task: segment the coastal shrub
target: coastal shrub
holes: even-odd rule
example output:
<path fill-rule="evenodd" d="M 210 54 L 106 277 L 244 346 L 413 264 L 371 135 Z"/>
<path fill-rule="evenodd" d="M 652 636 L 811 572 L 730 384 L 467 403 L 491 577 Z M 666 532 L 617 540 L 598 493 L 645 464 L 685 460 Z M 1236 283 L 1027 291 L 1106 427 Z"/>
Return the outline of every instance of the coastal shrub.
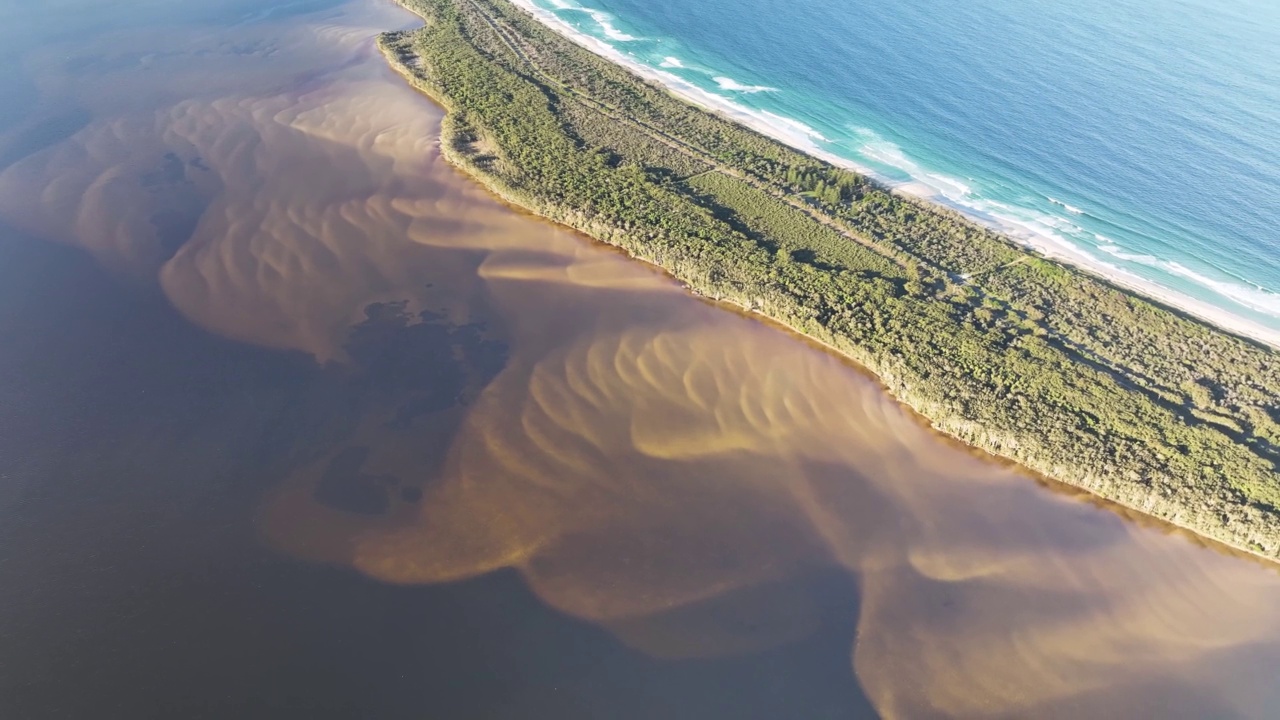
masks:
<path fill-rule="evenodd" d="M 881 377 L 891 392 L 949 434 L 1098 495 L 1234 545 L 1274 557 L 1280 552 L 1280 398 L 1280 368 L 1275 352 L 1208 326 L 1091 275 L 1030 253 L 1013 242 L 949 210 L 903 196 L 691 104 L 568 41 L 503 0 L 401 0 L 429 21 L 421 30 L 383 35 L 381 48 L 409 79 L 450 111 L 444 126 L 446 155 L 505 198 L 664 268 L 694 291 L 759 310 L 840 350 Z"/>

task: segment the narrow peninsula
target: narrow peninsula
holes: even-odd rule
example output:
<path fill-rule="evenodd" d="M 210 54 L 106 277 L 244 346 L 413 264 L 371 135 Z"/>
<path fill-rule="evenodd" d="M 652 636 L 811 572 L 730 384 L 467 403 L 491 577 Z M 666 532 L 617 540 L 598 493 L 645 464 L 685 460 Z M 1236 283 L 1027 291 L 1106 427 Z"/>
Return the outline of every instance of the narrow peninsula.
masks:
<path fill-rule="evenodd" d="M 443 156 L 508 201 L 663 268 L 695 292 L 759 312 L 843 353 L 875 374 L 894 396 L 955 438 L 1126 507 L 1265 558 L 1280 559 L 1280 362 L 1275 351 L 1214 328 L 1080 270 L 1049 260 L 952 211 L 889 191 L 871 179 L 810 156 L 689 102 L 564 38 L 506 0 L 399 0 L 425 20 L 424 28 L 381 35 L 379 45 L 389 60 L 411 83 L 446 109 L 441 142 Z"/>

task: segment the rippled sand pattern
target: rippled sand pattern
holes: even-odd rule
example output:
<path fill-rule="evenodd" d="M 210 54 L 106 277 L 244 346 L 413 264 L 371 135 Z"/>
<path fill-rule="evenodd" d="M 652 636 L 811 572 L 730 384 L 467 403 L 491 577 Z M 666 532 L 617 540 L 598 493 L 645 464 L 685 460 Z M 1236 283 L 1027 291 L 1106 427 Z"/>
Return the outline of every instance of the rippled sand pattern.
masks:
<path fill-rule="evenodd" d="M 0 174 L 0 214 L 6 222 L 50 241 L 81 246 L 122 277 L 158 286 L 190 322 L 234 340 L 312 354 L 319 362 L 348 363 L 344 342 L 370 303 L 400 301 L 459 323 L 481 322 L 509 354 L 501 371 L 466 404 L 397 425 L 391 400 L 363 414 L 345 442 L 281 480 L 260 509 L 259 530 L 271 545 L 298 558 L 348 567 L 392 584 L 447 583 L 513 567 L 547 605 L 610 630 L 621 642 L 659 659 L 716 658 L 757 651 L 807 636 L 831 613 L 858 614 L 848 673 L 888 717 L 1273 717 L 1280 700 L 1280 578 L 1273 569 L 1206 549 L 1041 486 L 936 438 L 848 365 L 782 332 L 692 298 L 660 274 L 562 230 L 503 208 L 441 161 L 434 143 L 441 113 L 401 84 L 372 49 L 373 32 L 405 25 L 410 19 L 380 2 L 357 2 L 331 12 L 209 33 L 149 33 L 109 46 L 140 48 L 134 56 L 106 58 L 90 71 L 48 70 L 40 81 L 89 110 L 95 120 L 71 137 L 14 162 Z M 368 449 L 361 471 L 419 487 L 422 499 L 394 499 L 382 513 L 353 513 L 318 501 L 316 488 L 334 457 L 352 445 Z M 856 597 L 818 580 L 835 572 L 852 578 Z"/>

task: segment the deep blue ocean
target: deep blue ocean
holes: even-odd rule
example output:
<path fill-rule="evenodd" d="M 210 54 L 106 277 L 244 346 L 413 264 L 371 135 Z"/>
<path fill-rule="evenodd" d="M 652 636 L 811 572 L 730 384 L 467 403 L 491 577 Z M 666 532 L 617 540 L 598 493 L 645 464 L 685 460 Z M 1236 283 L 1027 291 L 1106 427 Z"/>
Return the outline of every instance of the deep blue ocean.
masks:
<path fill-rule="evenodd" d="M 1057 249 L 1101 271 L 1133 282 L 1135 276 L 1276 330 L 1280 326 L 1280 3 L 1272 0 L 875 0 L 531 0 L 539 7 L 642 64 L 736 103 L 784 132 L 801 130 L 817 148 L 842 156 L 890 182 L 901 183 Z"/>

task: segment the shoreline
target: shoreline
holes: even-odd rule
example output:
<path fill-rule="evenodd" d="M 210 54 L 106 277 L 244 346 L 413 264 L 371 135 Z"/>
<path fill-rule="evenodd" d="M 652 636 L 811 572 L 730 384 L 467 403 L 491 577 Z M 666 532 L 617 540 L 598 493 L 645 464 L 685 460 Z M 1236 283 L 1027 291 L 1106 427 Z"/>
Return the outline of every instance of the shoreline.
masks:
<path fill-rule="evenodd" d="M 990 427 L 968 411 L 960 411 L 930 380 L 899 354 L 873 351 L 846 334 L 768 301 L 728 289 L 715 280 L 673 269 L 671 256 L 656 256 L 619 234 L 620 228 L 589 221 L 554 199 L 539 199 L 511 186 L 503 173 L 476 162 L 472 124 L 456 106 L 456 100 L 422 73 L 421 56 L 402 54 L 405 47 L 383 37 L 378 45 L 395 71 L 445 110 L 440 143 L 442 157 L 510 206 L 584 234 L 659 269 L 692 294 L 758 318 L 828 350 L 866 373 L 890 396 L 940 435 L 986 457 L 1016 466 L 1036 481 L 1072 489 L 1107 505 L 1269 563 L 1275 563 L 1280 536 L 1269 504 L 1261 504 L 1228 485 L 1215 486 L 1173 470 L 1166 450 L 1154 452 L 1159 466 L 1149 467 L 1147 476 L 1087 460 L 1080 452 L 1097 453 L 1098 445 L 1079 446 L 1024 431 L 1029 427 L 1048 428 L 1061 421 L 1058 410 L 1012 427 L 998 410 Z M 1113 290 L 1109 291 L 1147 304 L 1211 335 L 1216 329 L 1189 318 L 1186 313 L 1151 302 L 1089 272 L 1080 275 Z M 910 197 L 900 200 L 930 213 L 933 205 Z M 1269 357 L 1269 349 L 1237 337 L 1242 342 Z M 1091 362 L 1084 357 L 1071 373 L 1085 372 Z M 1158 424 L 1142 433 L 1179 431 Z M 425 32 L 441 19 L 425 17 Z M 1120 438 L 1117 450 L 1127 448 L 1132 439 Z M 944 208 L 959 223 L 969 218 Z M 519 15 L 529 16 L 515 1 L 510 3 Z M 720 122 L 742 125 L 713 112 Z M 1264 474 L 1263 483 L 1272 484 L 1276 476 Z M 1005 359 L 995 359 L 997 367 L 1008 364 Z M 468 0 L 459 0 L 460 5 L 475 6 Z M 1080 272 L 1072 266 L 1060 272 Z M 1224 342 L 1233 335 L 1221 333 Z M 1188 406 L 1189 415 L 1200 412 Z"/>
<path fill-rule="evenodd" d="M 509 1 L 550 30 L 581 47 L 649 81 L 655 82 L 682 99 L 830 164 L 859 173 L 914 201 L 929 203 L 957 213 L 1016 241 L 1027 249 L 1045 257 L 1065 264 L 1222 330 L 1280 351 L 1280 330 L 1237 315 L 1212 303 L 1171 289 L 1093 256 L 1070 242 L 1057 240 L 1017 223 L 977 212 L 936 192 L 920 181 L 890 182 L 871 169 L 822 148 L 814 142 L 822 136 L 800 122 L 765 111 L 750 110 L 729 99 L 701 88 L 676 76 L 633 59 L 606 42 L 582 32 L 530 0 Z M 782 126 L 790 126 L 791 132 L 782 131 Z"/>

